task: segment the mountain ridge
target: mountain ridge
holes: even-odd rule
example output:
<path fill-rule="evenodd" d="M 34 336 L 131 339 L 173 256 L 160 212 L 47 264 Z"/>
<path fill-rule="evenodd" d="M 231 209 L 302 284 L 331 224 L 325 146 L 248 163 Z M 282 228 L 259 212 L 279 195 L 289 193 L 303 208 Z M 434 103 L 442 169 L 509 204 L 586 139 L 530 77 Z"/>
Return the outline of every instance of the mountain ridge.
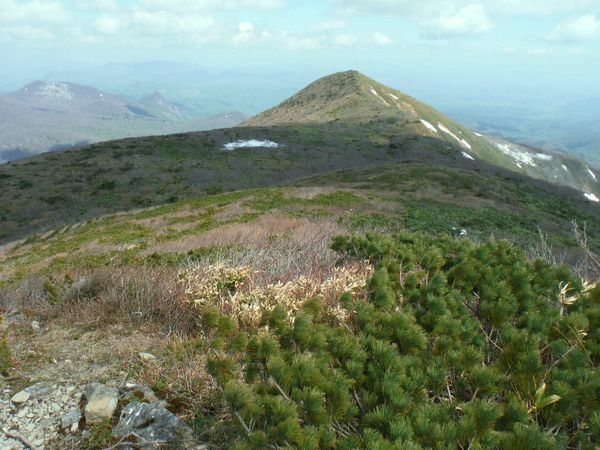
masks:
<path fill-rule="evenodd" d="M 573 187 L 588 195 L 600 196 L 600 173 L 582 160 L 557 152 L 551 152 L 487 136 L 469 129 L 432 107 L 402 92 L 384 85 L 355 70 L 350 70 L 329 75 L 317 80 L 276 106 L 245 121 L 241 126 L 278 126 L 295 123 L 303 124 L 344 122 L 357 123 L 369 123 L 375 120 L 386 124 L 382 131 L 394 135 L 404 135 L 400 140 L 420 135 L 438 138 L 457 147 L 461 156 L 467 159 L 480 159 L 532 177 Z"/>

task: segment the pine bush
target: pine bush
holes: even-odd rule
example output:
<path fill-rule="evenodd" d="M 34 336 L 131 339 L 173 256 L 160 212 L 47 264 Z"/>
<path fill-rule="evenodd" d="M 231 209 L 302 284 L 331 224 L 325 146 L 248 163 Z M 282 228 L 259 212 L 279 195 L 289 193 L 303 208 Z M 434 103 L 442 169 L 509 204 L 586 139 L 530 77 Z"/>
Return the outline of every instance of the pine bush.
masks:
<path fill-rule="evenodd" d="M 523 251 L 502 240 L 477 245 L 468 241 L 414 234 L 401 234 L 394 237 L 373 235 L 335 238 L 333 248 L 345 258 L 368 259 L 376 268 L 366 285 L 368 294 L 342 294 L 337 305 L 325 304 L 318 298 L 308 298 L 296 311 L 276 305 L 264 311 L 259 324 L 238 324 L 235 317 L 219 316 L 219 311 L 205 309 L 204 334 L 212 353 L 208 365 L 242 437 L 231 448 L 445 449 L 456 448 L 544 449 L 561 448 L 599 448 L 600 437 L 600 286 L 586 284 L 569 270 L 530 260 Z M 343 322 L 327 311 L 334 307 L 346 310 Z"/>

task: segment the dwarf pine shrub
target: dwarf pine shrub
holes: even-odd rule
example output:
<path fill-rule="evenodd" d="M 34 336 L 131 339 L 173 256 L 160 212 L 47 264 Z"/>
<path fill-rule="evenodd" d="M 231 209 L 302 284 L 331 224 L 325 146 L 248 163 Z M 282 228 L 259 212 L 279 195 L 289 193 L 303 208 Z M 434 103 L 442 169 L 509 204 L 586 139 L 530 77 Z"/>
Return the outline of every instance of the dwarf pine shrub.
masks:
<path fill-rule="evenodd" d="M 465 448 L 538 449 L 567 448 L 598 448 L 600 437 L 600 287 L 586 284 L 566 268 L 555 268 L 542 261 L 530 261 L 522 251 L 501 240 L 478 245 L 462 240 L 404 234 L 392 238 L 374 235 L 336 238 L 332 247 L 348 258 L 368 259 L 376 266 L 364 293 L 342 294 L 337 306 L 346 310 L 345 321 L 334 320 L 329 309 L 319 298 L 308 298 L 294 311 L 277 304 L 264 311 L 258 325 L 239 324 L 234 316 L 224 315 L 217 309 L 203 304 L 204 336 L 212 352 L 207 365 L 242 437 L 230 446 L 237 448 L 440 449 Z"/>

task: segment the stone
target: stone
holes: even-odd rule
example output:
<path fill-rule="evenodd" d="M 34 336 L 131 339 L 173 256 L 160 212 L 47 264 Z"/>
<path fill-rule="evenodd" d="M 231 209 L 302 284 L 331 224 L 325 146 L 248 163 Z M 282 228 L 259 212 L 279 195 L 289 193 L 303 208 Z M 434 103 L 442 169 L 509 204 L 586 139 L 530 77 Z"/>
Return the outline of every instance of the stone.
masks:
<path fill-rule="evenodd" d="M 41 327 L 39 321 L 38 321 L 35 320 L 31 322 L 31 327 L 35 333 L 40 334 L 41 334 Z"/>
<path fill-rule="evenodd" d="M 141 360 L 148 362 L 149 361 L 154 361 L 158 358 L 156 356 L 150 353 L 144 352 L 142 352 L 138 354 Z"/>
<path fill-rule="evenodd" d="M 28 387 L 14 395 L 11 399 L 12 402 L 16 404 L 23 403 L 27 402 L 29 400 L 33 400 L 41 398 L 47 395 L 52 392 L 53 386 L 47 383 L 41 382 Z"/>
<path fill-rule="evenodd" d="M 11 397 L 11 402 L 15 404 L 19 404 L 24 403 L 28 401 L 30 397 L 30 394 L 24 390 L 19 392 Z"/>
<path fill-rule="evenodd" d="M 135 401 L 126 405 L 122 410 L 118 424 L 112 429 L 112 435 L 119 438 L 127 437 L 134 433 L 138 436 L 147 441 L 159 441 L 164 444 L 161 448 L 177 449 L 192 448 L 195 444 L 192 430 L 186 425 L 175 415 L 158 404 L 143 403 Z M 159 448 L 158 444 L 143 445 L 143 449 L 150 449 Z"/>
<path fill-rule="evenodd" d="M 82 417 L 82 412 L 78 409 L 74 409 L 63 416 L 61 420 L 61 427 L 63 430 L 69 428 L 72 430 L 74 425 L 77 425 L 76 430 L 78 427 L 78 425 Z"/>
<path fill-rule="evenodd" d="M 89 383 L 84 390 L 84 395 L 87 399 L 87 403 L 84 410 L 86 422 L 91 424 L 100 422 L 105 419 L 110 419 L 113 415 L 117 407 L 119 398 L 119 391 L 115 388 L 108 387 L 100 383 Z"/>

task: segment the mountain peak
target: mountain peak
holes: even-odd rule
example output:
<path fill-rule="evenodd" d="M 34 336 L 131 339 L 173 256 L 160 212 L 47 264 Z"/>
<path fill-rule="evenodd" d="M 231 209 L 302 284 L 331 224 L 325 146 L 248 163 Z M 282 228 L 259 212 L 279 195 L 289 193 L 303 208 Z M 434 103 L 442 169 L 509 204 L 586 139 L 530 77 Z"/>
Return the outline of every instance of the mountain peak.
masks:
<path fill-rule="evenodd" d="M 248 120 L 243 124 L 249 126 L 257 126 L 278 125 L 288 123 L 320 123 L 340 120 L 351 121 L 367 121 L 377 118 L 395 117 L 403 121 L 408 121 L 416 119 L 416 112 L 411 103 L 415 100 L 402 93 L 383 85 L 355 70 L 349 70 L 332 74 L 319 79 L 309 85 L 279 105 Z"/>
<path fill-rule="evenodd" d="M 18 100 L 30 103 L 36 103 L 41 102 L 45 104 L 56 104 L 63 105 L 85 99 L 102 99 L 106 94 L 95 88 L 74 83 L 61 81 L 37 80 L 26 85 L 21 89 L 10 95 Z"/>
<path fill-rule="evenodd" d="M 33 95 L 49 99 L 56 100 L 69 101 L 73 99 L 74 95 L 70 86 L 69 83 L 49 81 L 42 81 L 38 80 L 24 86 L 18 93 L 26 96 Z"/>

